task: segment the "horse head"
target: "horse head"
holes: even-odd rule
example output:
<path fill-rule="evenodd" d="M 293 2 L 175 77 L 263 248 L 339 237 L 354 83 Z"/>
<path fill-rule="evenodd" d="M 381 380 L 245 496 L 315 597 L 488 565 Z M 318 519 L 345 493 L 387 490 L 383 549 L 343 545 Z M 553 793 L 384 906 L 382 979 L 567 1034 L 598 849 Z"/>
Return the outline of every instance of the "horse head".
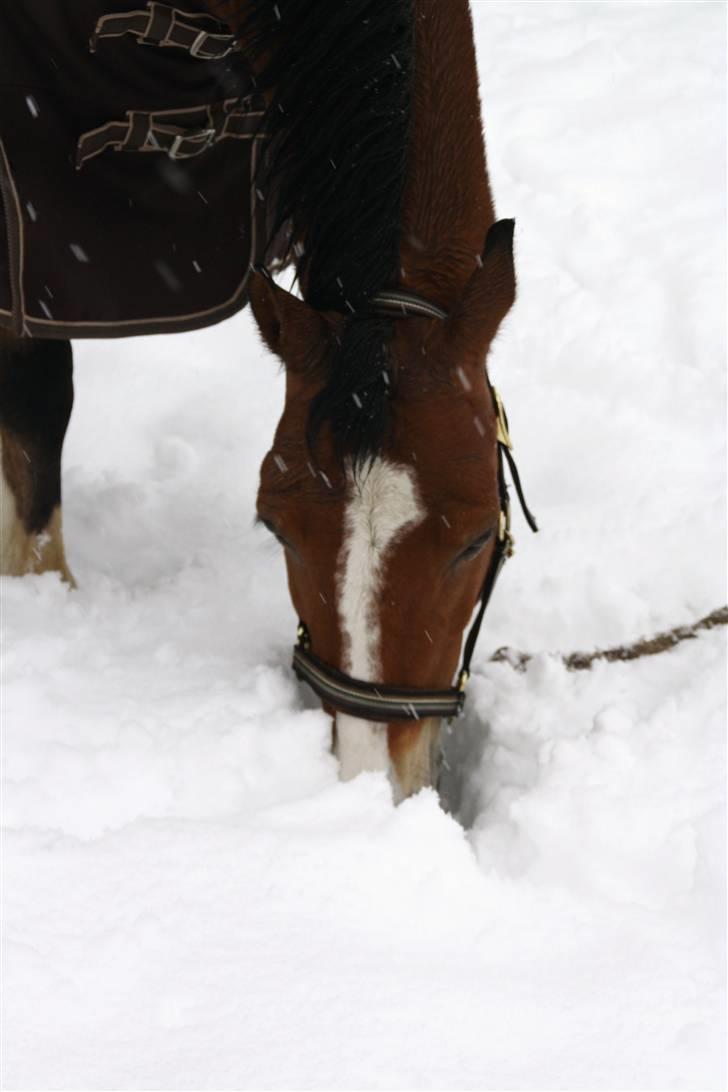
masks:
<path fill-rule="evenodd" d="M 344 679 L 425 692 L 444 691 L 453 685 L 465 629 L 479 600 L 499 544 L 502 498 L 497 409 L 484 365 L 488 350 L 514 299 L 513 221 L 500 221 L 490 227 L 481 256 L 456 303 L 443 318 L 416 314 L 393 318 L 382 378 L 389 403 L 389 424 L 378 452 L 357 462 L 343 450 L 328 422 L 311 438 L 311 410 L 330 378 L 328 369 L 345 327 L 377 320 L 365 309 L 361 315 L 320 312 L 259 273 L 253 280 L 249 298 L 264 341 L 286 366 L 286 399 L 273 443 L 261 466 L 258 516 L 284 548 L 291 597 L 315 657 Z M 379 721 L 351 715 L 328 693 L 323 704 L 334 718 L 334 741 L 344 779 L 367 769 L 389 770 L 398 797 L 433 782 L 439 730 L 438 718 L 425 716 Z"/>

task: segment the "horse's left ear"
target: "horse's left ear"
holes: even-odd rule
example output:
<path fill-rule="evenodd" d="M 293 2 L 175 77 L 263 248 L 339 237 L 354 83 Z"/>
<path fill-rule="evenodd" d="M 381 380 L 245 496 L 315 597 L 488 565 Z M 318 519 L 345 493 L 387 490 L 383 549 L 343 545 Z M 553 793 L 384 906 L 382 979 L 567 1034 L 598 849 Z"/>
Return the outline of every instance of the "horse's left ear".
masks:
<path fill-rule="evenodd" d="M 512 218 L 496 221 L 489 229 L 478 267 L 470 277 L 460 301 L 448 320 L 448 335 L 462 342 L 462 349 L 470 347 L 479 354 L 488 346 L 495 335 L 501 322 L 510 309 L 515 299 L 516 283 L 513 254 L 513 241 L 515 222 Z"/>
<path fill-rule="evenodd" d="M 324 345 L 329 343 L 333 330 L 333 321 L 331 317 L 314 309 L 310 305 L 279 286 L 265 273 L 256 271 L 252 274 L 249 284 L 249 299 L 254 316 L 262 337 L 269 349 L 280 358 L 288 370 L 296 371 L 311 365 L 321 358 Z"/>

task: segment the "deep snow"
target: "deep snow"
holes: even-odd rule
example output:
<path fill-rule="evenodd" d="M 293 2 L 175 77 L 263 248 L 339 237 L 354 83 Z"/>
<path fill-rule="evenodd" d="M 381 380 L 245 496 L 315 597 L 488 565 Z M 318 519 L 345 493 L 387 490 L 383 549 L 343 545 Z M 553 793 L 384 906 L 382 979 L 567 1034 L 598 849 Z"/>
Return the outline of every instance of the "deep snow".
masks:
<path fill-rule="evenodd" d="M 490 370 L 508 405 L 522 475 L 543 531 L 536 537 L 517 525 L 518 552 L 503 574 L 481 639 L 467 716 L 448 738 L 446 792 L 465 829 L 427 792 L 395 809 L 378 775 L 339 785 L 325 718 L 291 677 L 288 665 L 295 624 L 278 549 L 252 522 L 258 465 L 273 434 L 283 381 L 257 341 L 249 314 L 197 335 L 76 345 L 76 404 L 64 457 L 67 554 L 80 586 L 72 593 L 51 576 L 2 581 L 3 845 L 3 1087 L 72 1089 L 167 1088 L 720 1088 L 724 1086 L 724 797 L 725 639 L 714 632 L 658 658 L 570 675 L 547 651 L 606 645 L 694 619 L 724 601 L 724 5 L 717 3 L 474 3 L 474 9 L 490 170 L 499 215 L 516 215 L 519 300 L 492 354 Z M 540 653 L 524 675 L 487 659 L 503 643 Z"/>

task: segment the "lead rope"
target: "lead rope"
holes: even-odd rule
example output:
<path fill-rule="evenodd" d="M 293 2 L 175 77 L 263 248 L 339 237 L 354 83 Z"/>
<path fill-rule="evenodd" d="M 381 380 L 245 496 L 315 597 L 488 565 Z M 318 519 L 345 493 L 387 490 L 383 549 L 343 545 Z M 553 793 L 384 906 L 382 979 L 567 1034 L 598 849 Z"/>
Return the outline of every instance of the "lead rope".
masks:
<path fill-rule="evenodd" d="M 556 654 L 569 671 L 589 670 L 595 662 L 625 662 L 660 654 L 687 640 L 695 639 L 700 632 L 728 625 L 728 606 L 716 609 L 693 624 L 677 626 L 649 637 L 643 637 L 631 643 L 591 651 Z M 513 553 L 513 539 L 509 532 L 510 517 L 503 471 L 503 456 L 506 459 L 524 516 L 531 530 L 538 531 L 535 520 L 526 503 L 512 449 L 506 412 L 497 390 L 491 387 L 496 407 L 498 425 L 499 480 L 502 497 L 506 495 L 506 546 L 494 560 L 493 575 L 487 574 L 482 600 L 475 622 L 466 642 L 460 676 L 463 690 L 469 676 L 470 662 L 485 611 L 496 577 L 506 558 Z M 506 646 L 499 649 L 490 657 L 489 662 L 505 662 L 519 672 L 524 672 L 536 654 L 514 650 Z"/>
<path fill-rule="evenodd" d="M 568 671 L 580 671 L 590 669 L 595 662 L 602 660 L 608 662 L 625 662 L 656 655 L 669 650 L 687 640 L 695 639 L 701 631 L 707 631 L 728 625 L 728 606 L 716 609 L 693 624 L 678 626 L 650 637 L 645 637 L 626 645 L 614 646 L 589 652 L 576 652 L 565 654 L 555 654 L 564 664 Z M 506 662 L 517 671 L 525 671 L 528 665 L 535 657 L 535 653 L 526 653 L 503 646 L 491 656 L 489 662 Z"/>

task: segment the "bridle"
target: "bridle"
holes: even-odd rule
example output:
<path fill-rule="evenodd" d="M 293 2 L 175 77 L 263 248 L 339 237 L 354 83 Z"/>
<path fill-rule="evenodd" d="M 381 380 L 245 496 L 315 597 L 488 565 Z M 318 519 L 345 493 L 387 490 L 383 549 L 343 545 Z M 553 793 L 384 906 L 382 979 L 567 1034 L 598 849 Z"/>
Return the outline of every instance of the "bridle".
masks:
<path fill-rule="evenodd" d="M 377 684 L 356 679 L 329 665 L 314 654 L 308 629 L 304 621 L 299 622 L 292 666 L 297 677 L 308 684 L 321 699 L 338 711 L 359 718 L 382 723 L 423 719 L 429 717 L 450 719 L 462 714 L 472 658 L 486 610 L 498 576 L 506 560 L 514 551 L 514 540 L 511 530 L 511 512 L 505 469 L 507 463 L 525 519 L 533 532 L 539 529 L 526 504 L 513 454 L 506 413 L 498 391 L 489 382 L 489 389 L 493 399 L 497 422 L 498 482 L 500 511 L 496 543 L 479 598 L 479 606 L 464 643 L 462 662 L 455 685 L 445 689 L 412 688 Z M 369 301 L 368 313 L 390 317 L 422 317 L 446 320 L 447 312 L 416 295 L 396 289 L 376 293 Z"/>

